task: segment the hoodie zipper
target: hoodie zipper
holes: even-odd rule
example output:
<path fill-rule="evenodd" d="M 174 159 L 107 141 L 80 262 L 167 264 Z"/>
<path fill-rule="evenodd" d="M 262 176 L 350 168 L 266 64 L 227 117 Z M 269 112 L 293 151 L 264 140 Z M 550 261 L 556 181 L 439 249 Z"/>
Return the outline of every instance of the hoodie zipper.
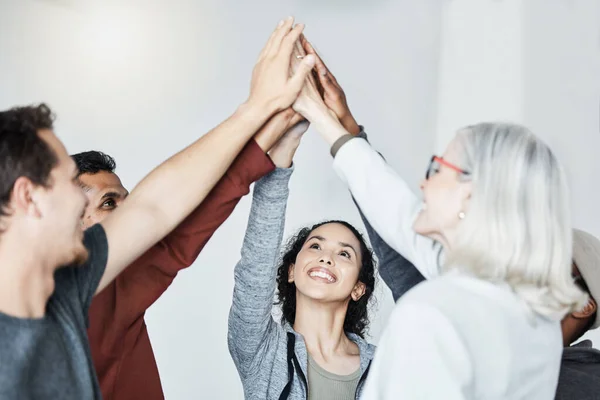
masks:
<path fill-rule="evenodd" d="M 305 376 L 299 364 L 299 362 L 296 356 L 295 352 L 294 351 L 293 361 L 296 368 L 297 372 L 300 376 L 302 382 L 303 382 L 305 390 L 306 396 L 308 399 L 308 384 Z"/>
<path fill-rule="evenodd" d="M 358 382 L 355 394 L 355 399 L 358 400 L 359 396 L 359 393 L 361 386 L 364 382 L 368 374 L 372 359 L 367 366 L 367 367 Z"/>

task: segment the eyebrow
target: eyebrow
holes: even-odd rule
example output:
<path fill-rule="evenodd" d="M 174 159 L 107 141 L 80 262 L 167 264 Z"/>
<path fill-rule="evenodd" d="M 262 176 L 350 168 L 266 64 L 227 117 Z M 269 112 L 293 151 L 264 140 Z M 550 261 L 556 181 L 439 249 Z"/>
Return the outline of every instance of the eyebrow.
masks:
<path fill-rule="evenodd" d="M 351 249 L 352 249 L 356 256 L 358 253 L 354 247 L 350 244 L 343 242 L 339 242 L 337 243 L 343 247 L 347 247 Z M 313 239 L 315 239 L 321 241 L 325 241 L 327 240 L 323 237 L 318 235 L 315 235 L 306 240 L 308 241 L 307 242 Z"/>
<path fill-rule="evenodd" d="M 111 197 L 120 198 L 126 198 L 129 194 L 127 191 L 124 195 L 118 192 L 114 191 L 110 191 L 106 193 L 101 197 L 101 200 L 108 198 L 113 198 Z"/>

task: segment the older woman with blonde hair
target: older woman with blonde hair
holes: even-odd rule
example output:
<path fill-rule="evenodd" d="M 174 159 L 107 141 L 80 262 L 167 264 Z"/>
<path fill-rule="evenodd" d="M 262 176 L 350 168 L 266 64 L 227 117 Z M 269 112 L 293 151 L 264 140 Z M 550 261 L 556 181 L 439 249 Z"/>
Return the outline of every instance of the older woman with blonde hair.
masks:
<path fill-rule="evenodd" d="M 423 201 L 419 200 L 404 181 L 364 139 L 349 134 L 326 105 L 315 87 L 307 84 L 294 106 L 317 130 L 331 147 L 335 171 L 346 184 L 368 220 L 386 243 L 415 265 L 428 280 L 416 286 L 398 302 L 380 342 L 363 395 L 364 399 L 553 399 L 558 378 L 562 348 L 560 321 L 566 314 L 585 305 L 587 296 L 576 287 L 571 276 L 571 225 L 567 185 L 563 169 L 549 147 L 522 125 L 502 123 L 482 123 L 461 129 L 441 156 L 432 156 L 421 187 Z M 318 59 L 320 84 L 325 87 L 335 79 Z M 315 53 L 305 41 L 306 51 Z"/>

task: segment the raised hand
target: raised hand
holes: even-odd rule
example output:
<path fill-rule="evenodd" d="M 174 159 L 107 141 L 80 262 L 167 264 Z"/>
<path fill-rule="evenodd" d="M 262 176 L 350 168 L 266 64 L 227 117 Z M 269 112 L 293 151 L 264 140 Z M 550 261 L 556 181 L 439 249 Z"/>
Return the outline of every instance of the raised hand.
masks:
<path fill-rule="evenodd" d="M 305 37 L 301 34 L 300 41 L 305 52 L 309 55 L 313 55 L 316 59 L 316 63 L 315 67 L 319 85 L 317 86 L 320 91 L 324 101 L 328 108 L 332 110 L 336 115 L 339 121 L 348 132 L 354 135 L 360 134 L 360 128 L 349 109 L 345 94 L 335 77 L 329 70 L 325 64 Z"/>
<path fill-rule="evenodd" d="M 333 113 L 328 108 L 324 102 L 318 88 L 318 83 L 312 73 L 306 77 L 304 86 L 292 107 L 310 121 L 311 115 L 314 116 L 317 112 Z M 291 70 L 294 71 L 299 68 L 302 62 L 307 56 L 305 51 L 300 41 L 297 41 L 292 54 L 291 63 Z"/>
<path fill-rule="evenodd" d="M 304 24 L 298 24 L 292 28 L 294 20 L 291 16 L 286 19 L 280 22 L 272 34 L 259 56 L 253 71 L 249 98 L 246 103 L 255 106 L 271 115 L 287 108 L 295 101 L 303 86 L 306 78 L 315 64 L 315 56 L 305 56 L 296 67 L 294 72 L 290 77 L 290 59 L 303 28 Z"/>

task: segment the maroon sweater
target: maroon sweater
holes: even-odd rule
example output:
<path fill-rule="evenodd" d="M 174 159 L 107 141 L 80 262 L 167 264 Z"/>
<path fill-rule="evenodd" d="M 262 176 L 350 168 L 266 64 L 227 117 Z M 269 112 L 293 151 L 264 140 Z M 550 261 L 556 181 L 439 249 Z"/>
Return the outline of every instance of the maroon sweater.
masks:
<path fill-rule="evenodd" d="M 104 400 L 126 400 L 133 399 L 156 400 L 164 398 L 158 370 L 144 319 L 146 310 L 156 301 L 169 286 L 179 271 L 191 265 L 215 231 L 230 215 L 241 198 L 249 192 L 250 184 L 276 168 L 270 159 L 252 139 L 238 156 L 229 169 L 198 208 L 172 232 L 124 270 L 114 281 L 95 297 L 89 310 L 89 324 L 88 333 L 92 355 Z"/>

